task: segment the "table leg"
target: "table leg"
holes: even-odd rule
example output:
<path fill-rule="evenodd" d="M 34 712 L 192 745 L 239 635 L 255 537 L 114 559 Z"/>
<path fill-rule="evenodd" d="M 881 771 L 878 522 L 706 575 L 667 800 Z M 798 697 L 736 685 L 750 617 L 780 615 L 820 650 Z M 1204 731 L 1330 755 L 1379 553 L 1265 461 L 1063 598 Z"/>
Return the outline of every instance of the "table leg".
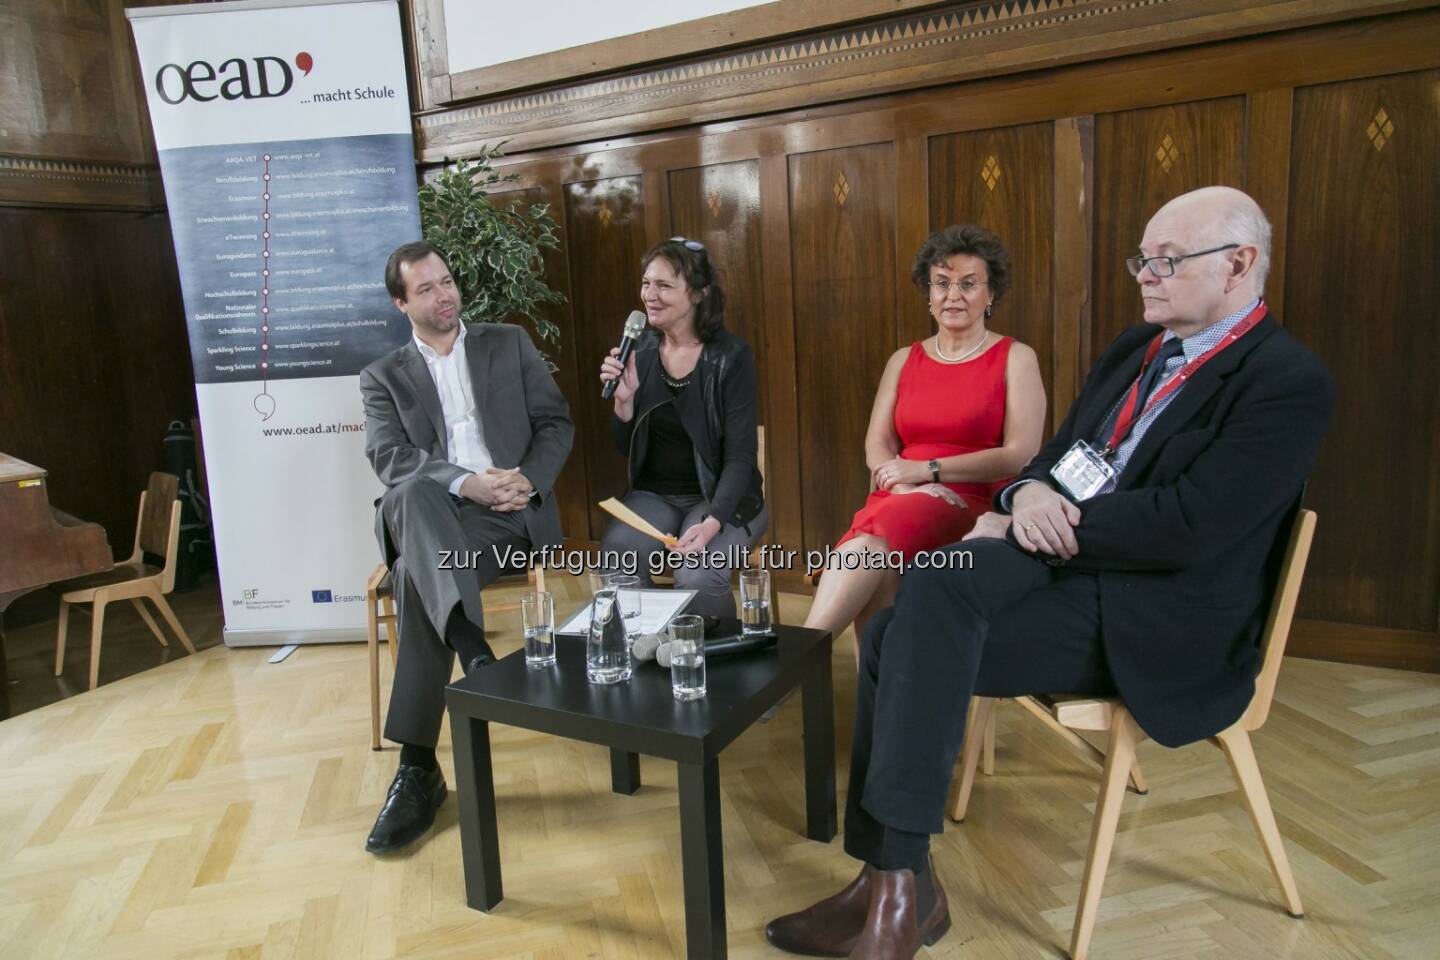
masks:
<path fill-rule="evenodd" d="M 817 665 L 802 681 L 803 734 L 806 802 L 806 835 L 811 839 L 828 843 L 837 833 L 836 781 L 834 747 L 833 692 L 831 658 L 827 649 Z"/>
<path fill-rule="evenodd" d="M 611 748 L 610 753 L 612 791 L 619 794 L 628 795 L 634 794 L 641 787 L 639 754 Z"/>
<path fill-rule="evenodd" d="M 701 764 L 677 763 L 681 825 L 682 865 L 688 960 L 723 960 L 726 956 L 726 926 L 718 759 Z"/>
<path fill-rule="evenodd" d="M 487 912 L 494 908 L 503 898 L 492 765 L 487 721 L 451 714 L 453 753 L 456 777 L 456 789 L 467 904 L 472 908 Z"/>
<path fill-rule="evenodd" d="M 4 607 L 0 605 L 0 720 L 7 719 L 10 715 L 9 685 L 8 672 L 5 658 Z"/>

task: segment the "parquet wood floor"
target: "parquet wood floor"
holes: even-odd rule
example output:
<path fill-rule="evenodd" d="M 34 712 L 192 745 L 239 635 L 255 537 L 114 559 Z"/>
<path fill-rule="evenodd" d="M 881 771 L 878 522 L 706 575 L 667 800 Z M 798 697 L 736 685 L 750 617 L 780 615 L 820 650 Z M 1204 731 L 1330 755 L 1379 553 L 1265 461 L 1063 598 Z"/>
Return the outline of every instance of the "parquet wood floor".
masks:
<path fill-rule="evenodd" d="M 643 760 L 644 787 L 632 798 L 610 794 L 607 756 L 597 748 L 503 727 L 492 728 L 507 898 L 491 916 L 465 908 L 454 801 L 443 807 L 436 832 L 408 856 L 380 860 L 363 853 L 363 841 L 394 770 L 396 751 L 370 752 L 364 646 L 305 646 L 282 664 L 265 663 L 270 650 L 209 648 L 0 723 L 0 957 L 17 958 L 492 958 L 641 960 L 682 956 L 683 932 L 675 776 L 671 764 Z M 1172 752 L 1147 743 L 1140 750 L 1151 794 L 1127 798 L 1092 953 L 1106 960 L 1206 958 L 1434 958 L 1440 949 L 1440 677 L 1292 659 L 1280 677 L 1279 703 L 1255 744 L 1308 912 L 1302 922 L 1287 918 L 1221 753 L 1203 744 Z M 1064 956 L 1096 792 L 1097 772 L 1021 710 L 1000 710 L 996 776 L 980 778 L 965 825 L 948 824 L 934 855 L 955 915 L 954 930 L 921 956 L 940 958 L 1051 958 Z M 839 888 L 857 869 L 839 847 L 804 840 L 798 698 L 729 747 L 721 762 L 730 953 L 737 958 L 776 956 L 763 942 L 763 922 Z M 842 806 L 854 677 L 848 639 L 836 644 L 835 673 Z M 519 644 L 515 613 L 489 623 L 502 654 Z M 799 622 L 809 599 L 782 597 L 787 622 Z M 578 582 L 554 578 L 563 596 L 579 597 Z M 442 764 L 450 771 L 448 728 L 442 742 Z"/>

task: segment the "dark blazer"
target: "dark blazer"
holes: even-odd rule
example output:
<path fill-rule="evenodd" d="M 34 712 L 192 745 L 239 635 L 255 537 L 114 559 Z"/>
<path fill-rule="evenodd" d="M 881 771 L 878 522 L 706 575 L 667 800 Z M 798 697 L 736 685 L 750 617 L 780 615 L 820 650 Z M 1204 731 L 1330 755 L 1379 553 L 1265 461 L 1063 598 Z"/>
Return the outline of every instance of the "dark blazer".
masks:
<path fill-rule="evenodd" d="M 469 324 L 465 348 L 474 399 L 486 445 L 497 468 L 519 467 L 538 494 L 522 515 L 533 547 L 562 544 L 563 535 L 552 488 L 570 450 L 574 431 L 565 399 L 525 330 L 510 324 Z M 379 479 L 389 488 L 415 477 L 427 477 L 447 489 L 454 480 L 468 471 L 448 461 L 442 404 L 427 366 L 413 339 L 365 367 L 359 379 L 367 425 L 366 453 Z M 396 555 L 378 510 L 375 529 L 388 563 Z"/>
<path fill-rule="evenodd" d="M 1257 645 L 1273 576 L 1266 559 L 1316 460 L 1334 401 L 1334 382 L 1318 359 L 1277 324 L 1271 315 L 1201 368 L 1150 426 L 1121 475 L 1116 491 L 1080 503 L 1082 518 L 1075 532 L 1080 552 L 1063 566 L 1098 577 L 1103 641 L 1116 688 L 1142 728 L 1158 742 L 1171 747 L 1211 736 L 1238 720 L 1250 701 L 1259 662 Z M 1143 324 L 1123 332 L 1098 361 L 1064 423 L 1017 479 L 1036 479 L 1055 486 L 1048 471 L 1079 438 L 1095 441 L 1108 410 L 1138 375 L 1146 345 L 1161 331 Z"/>

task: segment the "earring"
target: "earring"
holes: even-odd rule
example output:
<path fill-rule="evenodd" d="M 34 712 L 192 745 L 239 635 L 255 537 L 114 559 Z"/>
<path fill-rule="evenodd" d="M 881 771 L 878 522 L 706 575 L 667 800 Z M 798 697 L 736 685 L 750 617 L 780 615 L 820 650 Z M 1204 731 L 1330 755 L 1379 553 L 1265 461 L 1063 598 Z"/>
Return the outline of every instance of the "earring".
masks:
<path fill-rule="evenodd" d="M 984 318 L 988 320 L 992 316 L 993 310 L 993 303 L 988 303 L 984 311 Z"/>

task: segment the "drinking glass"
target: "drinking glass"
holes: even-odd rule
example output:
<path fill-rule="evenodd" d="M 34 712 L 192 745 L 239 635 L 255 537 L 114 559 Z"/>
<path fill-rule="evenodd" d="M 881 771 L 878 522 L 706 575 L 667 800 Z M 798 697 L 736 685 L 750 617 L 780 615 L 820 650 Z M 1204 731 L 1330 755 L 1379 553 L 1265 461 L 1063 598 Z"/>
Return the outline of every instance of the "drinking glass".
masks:
<path fill-rule="evenodd" d="M 533 592 L 522 595 L 521 602 L 526 667 L 537 669 L 548 667 L 555 663 L 556 655 L 554 636 L 554 605 L 553 596 L 547 592 Z"/>
<path fill-rule="evenodd" d="M 704 640 L 704 620 L 700 615 L 684 614 L 675 617 L 669 625 L 672 691 L 675 700 L 688 701 L 706 697 L 706 674 Z"/>
<path fill-rule="evenodd" d="M 742 634 L 746 636 L 768 635 L 772 632 L 770 608 L 770 571 L 761 569 L 741 571 L 740 584 L 742 623 Z"/>
<path fill-rule="evenodd" d="M 629 643 L 615 590 L 609 586 L 596 591 L 592 602 L 590 627 L 587 635 L 586 658 L 587 679 L 594 684 L 613 684 L 629 680 L 632 671 Z"/>
<path fill-rule="evenodd" d="M 641 582 L 638 576 L 619 573 L 608 575 L 605 585 L 615 590 L 627 633 L 631 640 L 638 634 L 641 609 Z"/>

